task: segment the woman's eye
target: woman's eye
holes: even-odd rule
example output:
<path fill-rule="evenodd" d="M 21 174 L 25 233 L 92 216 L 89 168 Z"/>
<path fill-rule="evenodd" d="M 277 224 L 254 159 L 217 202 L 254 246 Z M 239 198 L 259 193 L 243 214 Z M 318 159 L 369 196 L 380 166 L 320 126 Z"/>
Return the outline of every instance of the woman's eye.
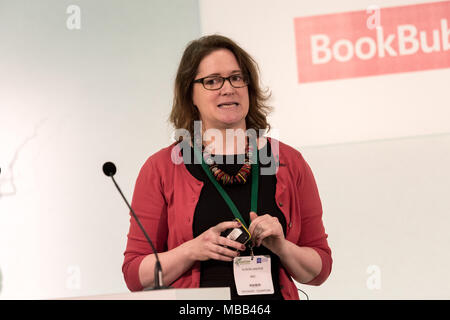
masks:
<path fill-rule="evenodd" d="M 205 79 L 205 84 L 208 85 L 214 85 L 218 83 L 220 83 L 220 78 L 212 78 L 208 79 Z"/>

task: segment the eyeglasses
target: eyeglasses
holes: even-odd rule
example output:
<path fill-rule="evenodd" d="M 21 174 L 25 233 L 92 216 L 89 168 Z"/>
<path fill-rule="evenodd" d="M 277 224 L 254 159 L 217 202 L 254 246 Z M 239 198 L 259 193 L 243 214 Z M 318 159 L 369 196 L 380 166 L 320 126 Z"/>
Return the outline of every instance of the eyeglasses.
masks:
<path fill-rule="evenodd" d="M 243 75 L 239 74 L 233 74 L 228 77 L 214 76 L 210 76 L 194 80 L 193 83 L 202 83 L 203 87 L 208 90 L 218 90 L 222 88 L 224 84 L 225 80 L 228 80 L 233 87 L 236 88 L 240 88 L 244 87 L 248 85 L 248 81 Z"/>

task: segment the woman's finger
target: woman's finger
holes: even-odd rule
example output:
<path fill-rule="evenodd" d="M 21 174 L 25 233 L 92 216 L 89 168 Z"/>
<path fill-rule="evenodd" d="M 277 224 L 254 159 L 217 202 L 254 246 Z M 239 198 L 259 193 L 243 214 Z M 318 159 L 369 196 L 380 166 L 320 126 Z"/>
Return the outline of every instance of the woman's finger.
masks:
<path fill-rule="evenodd" d="M 266 231 L 261 233 L 257 238 L 256 242 L 256 246 L 259 247 L 262 243 L 264 239 L 272 235 L 272 231 L 270 230 L 266 230 Z"/>
<path fill-rule="evenodd" d="M 211 253 L 210 258 L 216 260 L 225 261 L 229 262 L 227 261 L 232 261 L 233 259 L 233 258 L 221 255 L 217 253 Z"/>
<path fill-rule="evenodd" d="M 242 225 L 237 221 L 224 221 L 226 222 L 222 222 L 211 228 L 214 230 L 214 231 L 220 233 L 228 229 L 234 228 L 238 228 Z"/>
<path fill-rule="evenodd" d="M 252 236 L 255 232 L 255 230 L 258 226 L 261 221 L 262 220 L 258 218 L 254 220 L 253 220 L 249 227 L 248 231 L 249 231 Z"/>
<path fill-rule="evenodd" d="M 249 232 L 253 235 L 255 231 L 255 230 L 258 226 L 263 227 L 269 223 L 273 217 L 271 215 L 267 214 L 266 214 L 262 216 L 258 216 L 252 220 L 250 225 L 249 228 Z"/>
<path fill-rule="evenodd" d="M 228 249 L 225 247 L 220 246 L 216 246 L 215 251 L 215 253 L 219 254 L 219 255 L 231 258 L 233 258 L 239 255 L 239 252 L 237 251 L 232 250 Z"/>
<path fill-rule="evenodd" d="M 221 246 L 226 246 L 234 248 L 238 250 L 244 251 L 246 249 L 244 245 L 237 241 L 232 240 L 221 236 L 218 239 L 218 244 L 223 245 Z"/>

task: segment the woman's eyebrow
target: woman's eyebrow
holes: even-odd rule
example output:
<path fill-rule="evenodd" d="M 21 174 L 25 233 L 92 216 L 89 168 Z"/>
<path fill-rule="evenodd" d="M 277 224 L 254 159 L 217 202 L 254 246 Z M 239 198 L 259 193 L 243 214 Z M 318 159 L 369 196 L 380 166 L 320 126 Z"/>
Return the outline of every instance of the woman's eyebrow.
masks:
<path fill-rule="evenodd" d="M 210 74 L 204 77 L 220 76 L 222 75 L 219 73 L 213 73 L 211 74 Z M 241 70 L 234 70 L 229 73 L 230 75 L 236 73 L 241 73 Z"/>

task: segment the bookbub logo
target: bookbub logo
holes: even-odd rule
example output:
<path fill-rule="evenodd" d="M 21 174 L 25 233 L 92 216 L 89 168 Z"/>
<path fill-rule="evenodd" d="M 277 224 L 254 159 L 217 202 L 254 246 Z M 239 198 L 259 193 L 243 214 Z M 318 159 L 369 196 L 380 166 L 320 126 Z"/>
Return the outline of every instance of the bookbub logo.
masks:
<path fill-rule="evenodd" d="M 388 8 L 383 8 L 376 12 L 379 24 L 375 27 L 371 28 L 368 20 L 374 17 L 367 11 L 362 11 L 307 17 L 299 17 L 294 20 L 296 42 L 298 77 L 300 83 L 368 76 L 395 73 L 437 69 L 450 67 L 450 1 Z"/>

